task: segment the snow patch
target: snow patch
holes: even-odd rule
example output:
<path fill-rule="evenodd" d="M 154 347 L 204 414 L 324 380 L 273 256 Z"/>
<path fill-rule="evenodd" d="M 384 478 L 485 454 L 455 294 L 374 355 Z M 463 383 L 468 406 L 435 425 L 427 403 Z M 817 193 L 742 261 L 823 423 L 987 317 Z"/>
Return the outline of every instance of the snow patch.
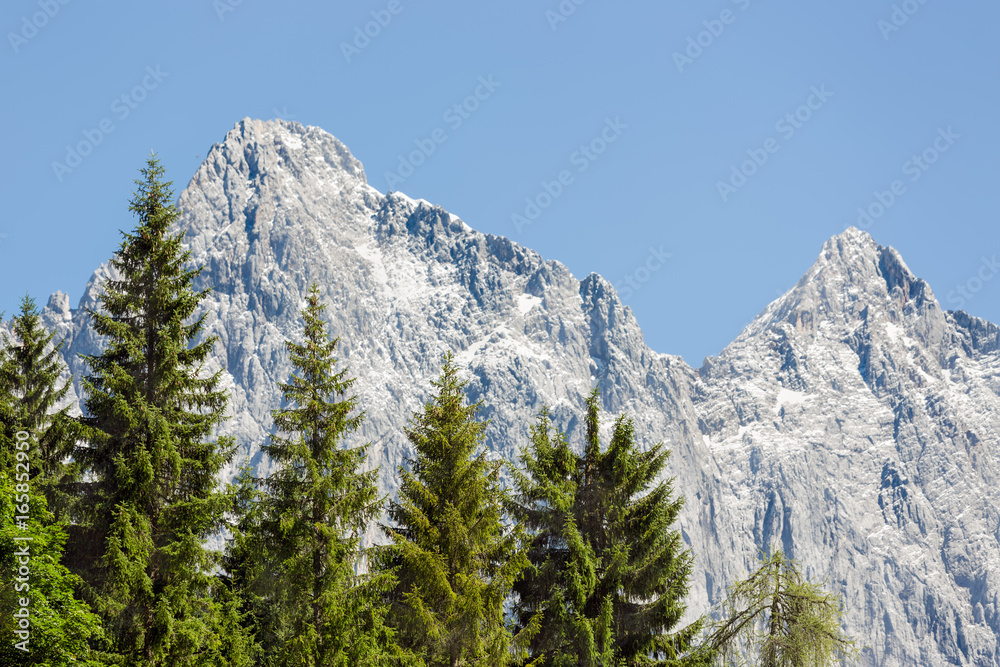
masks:
<path fill-rule="evenodd" d="M 464 230 L 469 232 L 474 231 L 471 227 L 457 216 L 453 214 L 449 213 L 449 219 L 452 223 L 457 222 L 461 224 Z"/>
<path fill-rule="evenodd" d="M 485 337 L 470 345 L 469 347 L 454 356 L 458 366 L 468 366 L 476 355 L 485 347 L 490 337 Z"/>
<path fill-rule="evenodd" d="M 786 404 L 790 404 L 794 405 L 799 404 L 803 404 L 808 397 L 805 393 L 792 390 L 783 387 L 779 392 L 776 400 L 775 413 L 780 412 L 781 407 Z"/>
<path fill-rule="evenodd" d="M 421 204 L 433 208 L 433 204 L 426 200 L 421 198 L 415 199 L 400 191 L 394 191 L 393 194 L 397 196 L 415 208 L 418 208 Z"/>
<path fill-rule="evenodd" d="M 415 200 L 404 193 L 400 191 L 393 191 L 393 195 L 399 198 L 412 205 L 416 206 Z"/>
<path fill-rule="evenodd" d="M 373 276 L 379 284 L 384 285 L 388 284 L 388 277 L 381 251 L 371 243 L 366 244 L 357 246 L 356 250 L 359 255 L 371 265 Z"/>
<path fill-rule="evenodd" d="M 535 306 L 539 304 L 542 300 L 540 297 L 525 293 L 518 296 L 517 301 L 517 307 L 521 315 L 525 315 Z"/>

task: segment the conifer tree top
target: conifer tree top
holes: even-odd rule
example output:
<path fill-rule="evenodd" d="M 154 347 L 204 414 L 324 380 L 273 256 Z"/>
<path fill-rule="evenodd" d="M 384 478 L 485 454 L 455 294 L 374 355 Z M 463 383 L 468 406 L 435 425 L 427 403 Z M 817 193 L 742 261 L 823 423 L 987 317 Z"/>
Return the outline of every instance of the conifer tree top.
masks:
<path fill-rule="evenodd" d="M 73 454 L 90 479 L 80 484 L 79 521 L 72 534 L 72 568 L 86 580 L 89 599 L 112 632 L 114 649 L 127 658 L 126 664 L 160 665 L 183 664 L 213 641 L 208 630 L 219 620 L 211 596 L 218 557 L 203 541 L 222 526 L 233 499 L 228 490 L 218 490 L 218 474 L 233 456 L 235 446 L 230 438 L 212 438 L 216 428 L 224 422 L 229 394 L 221 387 L 222 371 L 209 373 L 204 370 L 216 338 L 201 336 L 206 314 L 195 315 L 208 290 L 194 291 L 193 282 L 201 269 L 189 267 L 190 253 L 183 246 L 184 233 L 170 230 L 179 213 L 171 202 L 173 194 L 155 155 L 149 156 L 128 208 L 139 220 L 133 232 L 122 232 L 122 244 L 111 263 L 120 276 L 104 281 L 99 310 L 90 311 L 94 331 L 107 341 L 102 353 L 83 357 L 92 371 L 83 381 L 86 409 L 84 443 Z"/>

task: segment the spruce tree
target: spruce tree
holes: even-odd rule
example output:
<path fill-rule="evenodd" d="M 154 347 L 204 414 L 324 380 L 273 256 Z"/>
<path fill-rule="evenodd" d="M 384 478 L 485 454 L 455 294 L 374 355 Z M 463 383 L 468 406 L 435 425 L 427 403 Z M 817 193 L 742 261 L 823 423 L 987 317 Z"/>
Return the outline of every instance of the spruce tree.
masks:
<path fill-rule="evenodd" d="M 71 422 L 64 409 L 54 410 L 68 392 L 68 385 L 57 387 L 63 367 L 58 355 L 60 345 L 51 345 L 53 336 L 42 327 L 33 300 L 26 296 L 22 301 L 20 314 L 10 322 L 15 339 L 4 336 L 4 348 L 0 352 L 0 634 L 6 639 L 0 647 L 0 664 L 14 666 L 23 665 L 100 665 L 100 653 L 90 650 L 89 641 L 100 642 L 102 633 L 98 617 L 73 594 L 80 581 L 61 564 L 66 536 L 63 526 L 50 511 L 47 495 L 51 498 L 64 468 L 62 460 L 71 445 Z"/>
<path fill-rule="evenodd" d="M 524 472 L 515 469 L 514 476 L 517 495 L 512 512 L 529 536 L 528 558 L 532 565 L 514 586 L 516 615 L 522 628 L 540 622 L 540 629 L 531 642 L 531 664 L 552 667 L 591 667 L 614 664 L 610 608 L 605 606 L 604 613 L 592 618 L 585 615 L 586 604 L 595 595 L 599 563 L 593 547 L 586 541 L 577 523 L 576 508 L 578 457 L 571 449 L 564 433 L 557 429 L 553 435 L 548 409 L 544 406 L 531 429 L 531 446 L 520 454 Z"/>
<path fill-rule="evenodd" d="M 277 570 L 270 562 L 274 542 L 262 532 L 261 479 L 256 477 L 250 464 L 243 464 L 236 482 L 236 489 L 232 514 L 234 521 L 230 526 L 230 536 L 225 548 L 222 577 L 226 590 L 236 602 L 236 612 L 240 617 L 241 626 L 253 637 L 253 652 L 258 659 L 255 664 L 274 666 L 277 652 L 280 648 L 281 616 L 274 599 L 281 592 L 275 586 Z"/>
<path fill-rule="evenodd" d="M 90 312 L 95 332 L 107 340 L 103 353 L 84 357 L 91 371 L 84 380 L 86 441 L 74 454 L 89 475 L 81 485 L 80 524 L 72 534 L 71 564 L 86 582 L 86 593 L 103 619 L 114 648 L 128 665 L 192 665 L 205 663 L 213 645 L 212 628 L 218 626 L 217 609 L 212 598 L 218 555 L 205 547 L 204 540 L 221 528 L 231 497 L 218 489 L 217 476 L 235 448 L 228 438 L 211 439 L 214 431 L 222 424 L 228 397 L 220 387 L 221 372 L 209 373 L 205 367 L 216 338 L 199 339 L 206 315 L 194 315 L 208 291 L 194 291 L 193 284 L 201 270 L 187 267 L 191 254 L 183 249 L 183 233 L 170 230 L 180 214 L 172 204 L 173 195 L 157 157 L 150 156 L 129 206 L 140 222 L 133 232 L 123 232 L 123 241 L 111 263 L 121 277 L 105 281 L 99 309 Z"/>
<path fill-rule="evenodd" d="M 347 395 L 355 380 L 347 377 L 347 369 L 336 370 L 338 361 L 334 356 L 339 339 L 330 339 L 322 315 L 326 306 L 320 302 L 318 285 L 312 284 L 303 313 L 304 337 L 303 343 L 285 342 L 295 369 L 289 383 L 280 385 L 287 405 L 272 414 L 278 431 L 263 448 L 276 468 L 268 479 L 245 479 L 245 518 L 236 534 L 229 556 L 236 580 L 245 591 L 249 609 L 258 620 L 265 651 L 274 664 L 347 667 L 386 664 L 389 659 L 404 661 L 405 656 L 394 647 L 393 632 L 384 624 L 386 609 L 380 600 L 388 575 L 368 577 L 355 574 L 362 559 L 361 539 L 368 525 L 381 511 L 383 500 L 377 490 L 374 471 L 362 472 L 368 445 L 348 447 L 344 440 L 361 425 L 363 413 L 357 411 L 357 397 Z"/>
<path fill-rule="evenodd" d="M 58 408 L 66 399 L 70 386 L 69 381 L 59 387 L 59 379 L 66 368 L 60 357 L 63 342 L 53 343 L 54 335 L 43 327 L 34 299 L 26 295 L 21 302 L 20 313 L 9 322 L 14 339 L 4 336 L 4 347 L 0 355 L 0 382 L 8 399 L 5 408 L 0 409 L 0 448 L 4 449 L 3 458 L 8 457 L 15 443 L 14 434 L 20 431 L 30 432 L 36 443 L 29 452 L 33 486 L 46 496 L 48 508 L 62 518 L 68 502 L 60 485 L 72 479 L 75 466 L 66 460 L 71 453 L 78 433 L 77 422 L 70 417 L 68 404 Z"/>
<path fill-rule="evenodd" d="M 675 630 L 686 609 L 684 602 L 694 556 L 682 548 L 680 533 L 671 528 L 684 502 L 672 496 L 672 479 L 658 482 L 670 453 L 659 443 L 643 453 L 637 450 L 632 421 L 622 414 L 615 422 L 610 446 L 602 452 L 599 440 L 599 392 L 595 388 L 587 400 L 586 441 L 581 456 L 571 453 L 561 433 L 553 446 L 548 435 L 548 414 L 542 413 L 528 452 L 522 457 L 527 472 L 518 479 L 520 513 L 533 535 L 531 575 L 516 586 L 518 619 L 525 625 L 539 610 L 545 615 L 547 628 L 532 641 L 532 656 L 545 665 L 682 664 L 695 661 L 693 642 L 702 622 Z"/>
<path fill-rule="evenodd" d="M 392 592 L 390 618 L 399 631 L 402 644 L 422 653 L 427 666 L 508 665 L 518 648 L 523 645 L 533 627 L 518 637 L 512 637 L 504 617 L 504 601 L 527 562 L 517 531 L 504 524 L 504 506 L 508 499 L 499 482 L 500 463 L 487 460 L 480 448 L 486 423 L 475 420 L 483 402 L 465 405 L 464 387 L 452 354 L 447 353 L 440 378 L 431 382 L 438 392 L 411 421 L 405 433 L 415 449 L 415 458 L 405 460 L 410 470 L 400 467 L 401 483 L 398 502 L 390 502 L 388 514 L 394 525 L 382 526 L 391 543 L 380 552 L 379 567 L 397 572 L 398 584 Z"/>

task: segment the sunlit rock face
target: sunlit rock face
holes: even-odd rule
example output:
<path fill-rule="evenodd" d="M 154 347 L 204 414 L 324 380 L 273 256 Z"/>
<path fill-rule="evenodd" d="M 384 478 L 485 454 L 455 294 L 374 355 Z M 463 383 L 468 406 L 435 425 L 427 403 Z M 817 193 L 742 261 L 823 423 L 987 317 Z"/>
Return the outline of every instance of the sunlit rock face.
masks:
<path fill-rule="evenodd" d="M 720 599 L 727 585 L 753 568 L 759 549 L 778 546 L 799 561 L 809 576 L 844 596 L 846 630 L 857 637 L 864 665 L 999 665 L 1000 515 L 997 505 L 1000 429 L 1000 327 L 960 312 L 943 312 L 929 286 L 911 273 L 897 252 L 853 228 L 827 241 L 813 266 L 792 290 L 767 307 L 726 349 L 694 370 L 679 357 L 650 351 L 634 318 L 607 281 L 594 273 L 580 281 L 563 266 L 502 237 L 479 233 L 440 207 L 396 193 L 382 194 L 367 184 L 363 168 L 342 143 L 317 127 L 244 119 L 215 146 L 178 199 L 192 261 L 204 267 L 199 286 L 213 288 L 205 303 L 208 333 L 218 337 L 211 369 L 224 369 L 232 414 L 223 432 L 237 437 L 241 454 L 226 470 L 227 479 L 245 459 L 265 475 L 270 464 L 260 454 L 291 367 L 283 341 L 300 338 L 303 298 L 313 280 L 320 285 L 328 318 L 366 418 L 353 443 L 370 442 L 368 466 L 380 468 L 380 488 L 394 495 L 398 469 L 412 453 L 403 431 L 409 417 L 428 399 L 444 352 L 451 349 L 464 371 L 470 400 L 483 400 L 488 456 L 516 463 L 536 414 L 544 404 L 575 444 L 582 443 L 584 398 L 595 383 L 603 391 L 606 430 L 617 413 L 630 414 L 644 448 L 663 440 L 672 450 L 669 471 L 687 502 L 679 527 L 697 559 L 690 600 L 692 618 Z M 63 337 L 77 402 L 85 367 L 77 355 L 101 349 L 87 315 L 110 268 L 100 267 L 74 310 L 65 294 L 54 294 L 44 311 L 45 323 Z"/>

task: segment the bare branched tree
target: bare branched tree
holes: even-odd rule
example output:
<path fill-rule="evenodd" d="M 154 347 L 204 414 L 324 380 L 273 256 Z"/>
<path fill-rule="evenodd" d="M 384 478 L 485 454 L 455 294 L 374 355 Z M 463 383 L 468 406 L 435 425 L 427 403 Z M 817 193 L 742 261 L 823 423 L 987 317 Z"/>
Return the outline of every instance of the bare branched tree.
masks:
<path fill-rule="evenodd" d="M 719 665 L 758 665 L 762 667 L 823 667 L 857 657 L 854 641 L 843 632 L 841 626 L 842 606 L 839 597 L 806 580 L 795 564 L 779 550 L 763 561 L 761 567 L 747 578 L 731 586 L 719 620 L 714 625 L 707 641 Z"/>

